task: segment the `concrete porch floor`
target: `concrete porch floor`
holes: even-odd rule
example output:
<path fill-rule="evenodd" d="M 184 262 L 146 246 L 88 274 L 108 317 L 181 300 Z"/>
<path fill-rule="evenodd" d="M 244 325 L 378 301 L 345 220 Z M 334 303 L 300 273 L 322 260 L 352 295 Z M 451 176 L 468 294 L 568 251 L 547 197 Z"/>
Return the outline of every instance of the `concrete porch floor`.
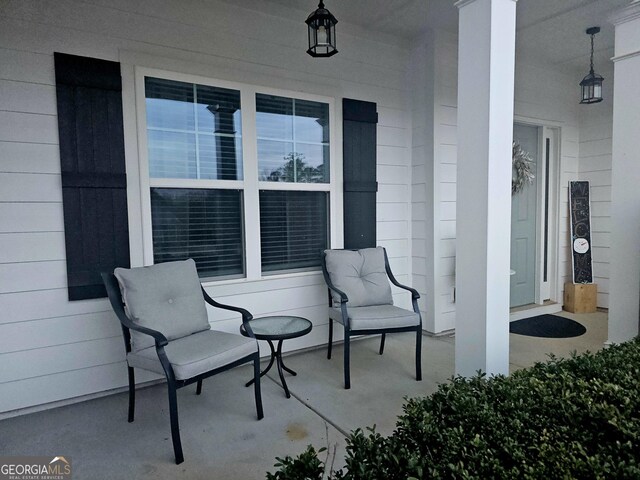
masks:
<path fill-rule="evenodd" d="M 166 389 L 162 384 L 138 390 L 135 423 L 127 424 L 127 394 L 123 393 L 0 421 L 0 455 L 62 455 L 72 460 L 74 479 L 152 478 L 157 479 L 264 479 L 267 471 L 274 471 L 275 456 L 297 455 L 310 443 L 317 448 L 328 447 L 331 455 L 335 454 L 335 469 L 342 466 L 345 453 L 344 435 L 354 428 L 376 425 L 379 432 L 385 435 L 392 433 L 405 396 L 418 396 L 431 394 L 454 373 L 454 337 L 423 337 L 423 382 L 416 382 L 413 359 L 414 338 L 412 334 L 388 335 L 384 356 L 378 356 L 379 336 L 358 340 L 352 344 L 352 389 L 344 390 L 342 386 L 342 347 L 335 345 L 332 360 L 326 360 L 326 348 L 286 356 L 285 364 L 297 371 L 299 376 L 286 378 L 293 397 L 287 400 L 277 380 L 275 369 L 263 378 L 262 385 L 265 419 L 256 421 L 252 390 L 243 386 L 251 374 L 248 367 L 237 368 L 205 381 L 202 396 L 195 396 L 195 385 L 180 390 L 178 402 L 185 463 L 175 466 L 170 435 Z M 567 357 L 572 351 L 599 350 L 607 338 L 607 314 L 602 312 L 577 315 L 561 312 L 565 316 L 575 319 L 587 327 L 587 333 L 580 337 L 565 339 L 546 339 L 511 335 L 510 370 L 514 371 L 545 360 L 549 353 Z"/>

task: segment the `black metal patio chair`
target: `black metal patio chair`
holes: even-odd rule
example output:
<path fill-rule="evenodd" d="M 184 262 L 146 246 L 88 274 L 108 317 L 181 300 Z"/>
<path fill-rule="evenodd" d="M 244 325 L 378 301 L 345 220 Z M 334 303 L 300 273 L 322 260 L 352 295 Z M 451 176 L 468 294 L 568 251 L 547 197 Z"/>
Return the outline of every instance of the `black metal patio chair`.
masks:
<path fill-rule="evenodd" d="M 128 421 L 133 423 L 135 407 L 135 384 L 134 367 L 165 375 L 168 389 L 171 432 L 176 464 L 184 461 L 179 429 L 176 390 L 197 382 L 196 394 L 201 395 L 203 379 L 246 363 L 253 362 L 254 370 L 254 391 L 258 420 L 263 419 L 263 409 L 261 400 L 259 350 L 249 322 L 253 317 L 246 309 L 221 304 L 212 299 L 201 286 L 193 259 L 184 261 L 164 263 L 146 267 L 128 269 L 118 268 L 113 273 L 101 273 L 112 306 L 121 324 L 125 343 L 129 385 L 129 400 Z M 212 330 L 208 321 L 205 302 L 214 307 L 237 312 L 241 314 L 244 327 L 250 337 Z"/>
<path fill-rule="evenodd" d="M 326 250 L 322 257 L 322 268 L 325 280 L 329 290 L 329 325 L 328 358 L 331 359 L 333 336 L 333 320 L 341 323 L 344 328 L 344 382 L 346 390 L 350 388 L 350 337 L 359 335 L 382 334 L 379 355 L 384 353 L 386 333 L 416 331 L 416 353 L 415 358 L 416 378 L 419 382 L 422 378 L 421 367 L 422 321 L 417 299 L 421 298 L 417 290 L 399 283 L 392 273 L 385 248 L 380 247 L 357 250 Z M 389 280 L 394 285 L 411 293 L 413 311 L 394 306 Z"/>

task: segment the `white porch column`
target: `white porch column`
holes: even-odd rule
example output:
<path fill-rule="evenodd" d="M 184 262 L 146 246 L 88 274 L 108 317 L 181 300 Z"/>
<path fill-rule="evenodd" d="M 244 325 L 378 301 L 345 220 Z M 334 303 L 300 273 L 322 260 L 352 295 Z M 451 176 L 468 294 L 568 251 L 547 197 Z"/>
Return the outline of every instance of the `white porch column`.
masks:
<path fill-rule="evenodd" d="M 490 374 L 508 374 L 509 370 L 510 223 L 514 100 L 515 36 L 516 0 L 461 0 L 456 3 L 459 10 L 458 107 L 457 220 L 456 265 L 456 320 L 455 369 L 457 374 L 471 377 L 478 369 Z"/>
<path fill-rule="evenodd" d="M 640 92 L 640 2 L 635 1 L 612 18 L 615 28 L 614 87 L 613 116 L 611 233 L 610 268 L 610 293 L 608 343 L 618 343 L 627 341 L 639 334 L 640 266 Z"/>

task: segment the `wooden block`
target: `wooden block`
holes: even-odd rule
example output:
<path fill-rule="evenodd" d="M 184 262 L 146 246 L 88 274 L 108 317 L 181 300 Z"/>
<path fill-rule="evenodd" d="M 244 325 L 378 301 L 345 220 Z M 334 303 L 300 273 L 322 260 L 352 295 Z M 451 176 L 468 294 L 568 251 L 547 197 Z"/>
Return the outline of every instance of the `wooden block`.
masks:
<path fill-rule="evenodd" d="M 592 313 L 597 311 L 597 284 L 583 284 L 565 283 L 564 290 L 564 302 L 563 309 L 572 313 Z"/>

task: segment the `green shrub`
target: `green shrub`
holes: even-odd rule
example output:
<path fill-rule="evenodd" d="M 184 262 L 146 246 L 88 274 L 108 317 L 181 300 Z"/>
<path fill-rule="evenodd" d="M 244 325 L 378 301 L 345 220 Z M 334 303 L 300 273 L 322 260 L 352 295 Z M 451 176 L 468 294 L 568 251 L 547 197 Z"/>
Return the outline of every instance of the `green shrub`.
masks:
<path fill-rule="evenodd" d="M 347 439 L 347 455 L 344 469 L 333 473 L 334 480 L 366 480 L 423 478 L 436 479 L 549 479 L 553 478 L 602 479 L 640 478 L 640 339 L 614 346 L 595 354 L 586 354 L 566 359 L 552 357 L 549 361 L 515 373 L 508 377 L 498 376 L 487 379 L 481 374 L 469 379 L 459 377 L 441 386 L 431 397 L 407 399 L 393 435 L 384 438 L 372 429 L 365 433 L 358 428 Z M 267 475 L 269 479 L 288 479 L 321 478 L 312 474 L 322 470 L 321 461 L 308 450 L 299 457 L 295 475 L 277 476 Z"/>
<path fill-rule="evenodd" d="M 289 456 L 282 458 L 276 457 L 276 463 L 274 466 L 280 469 L 273 474 L 267 472 L 267 480 L 321 480 L 325 471 L 324 464 L 316 455 L 326 450 L 324 447 L 317 451 L 310 444 L 306 450 L 295 459 Z"/>

